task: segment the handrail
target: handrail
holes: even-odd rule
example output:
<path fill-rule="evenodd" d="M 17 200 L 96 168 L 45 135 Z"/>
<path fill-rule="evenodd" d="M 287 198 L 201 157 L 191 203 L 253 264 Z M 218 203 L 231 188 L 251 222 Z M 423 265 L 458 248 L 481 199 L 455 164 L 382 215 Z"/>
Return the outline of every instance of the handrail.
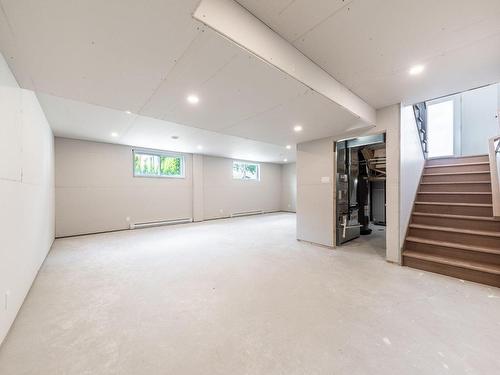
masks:
<path fill-rule="evenodd" d="M 490 170 L 491 180 L 492 194 L 493 212 L 493 216 L 500 218 L 500 155 L 498 151 L 500 144 L 500 135 L 498 135 L 489 139 L 489 154 Z"/>
<path fill-rule="evenodd" d="M 427 107 L 426 102 L 422 102 L 413 105 L 412 107 L 414 115 L 415 122 L 418 132 L 420 140 L 423 155 L 426 160 L 428 153 L 428 149 L 427 120 L 428 122 L 427 115 Z"/>

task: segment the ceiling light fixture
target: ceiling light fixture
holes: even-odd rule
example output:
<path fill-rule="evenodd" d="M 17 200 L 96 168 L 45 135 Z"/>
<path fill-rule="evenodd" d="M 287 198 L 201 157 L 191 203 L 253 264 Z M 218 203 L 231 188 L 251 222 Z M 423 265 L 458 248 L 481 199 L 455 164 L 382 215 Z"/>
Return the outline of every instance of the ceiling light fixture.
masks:
<path fill-rule="evenodd" d="M 291 149 L 291 145 L 286 145 L 286 149 L 290 150 Z"/>
<path fill-rule="evenodd" d="M 202 150 L 203 148 L 203 146 L 202 145 L 198 145 L 197 148 L 198 150 Z"/>
<path fill-rule="evenodd" d="M 303 130 L 302 126 L 298 125 L 294 126 L 293 130 L 296 132 L 299 132 Z"/>
<path fill-rule="evenodd" d="M 282 161 L 287 162 L 288 160 L 286 158 Z"/>
<path fill-rule="evenodd" d="M 191 95 L 187 96 L 187 101 L 191 104 L 197 104 L 199 101 L 199 97 L 195 95 Z"/>
<path fill-rule="evenodd" d="M 132 112 L 128 110 L 126 111 L 125 112 L 125 113 L 130 115 Z"/>
<path fill-rule="evenodd" d="M 116 132 L 112 132 L 111 135 L 113 137 L 118 137 L 118 133 Z"/>
<path fill-rule="evenodd" d="M 409 73 L 411 75 L 417 75 L 421 74 L 424 70 L 425 67 L 422 65 L 415 65 L 410 68 Z"/>

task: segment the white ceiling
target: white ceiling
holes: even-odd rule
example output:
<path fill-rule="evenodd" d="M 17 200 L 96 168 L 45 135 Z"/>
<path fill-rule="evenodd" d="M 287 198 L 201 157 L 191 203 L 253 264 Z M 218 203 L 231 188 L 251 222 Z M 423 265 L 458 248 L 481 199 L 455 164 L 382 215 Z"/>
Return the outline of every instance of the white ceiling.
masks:
<path fill-rule="evenodd" d="M 198 144 L 204 144 L 203 152 L 224 156 L 278 162 L 284 159 L 294 160 L 294 152 L 287 152 L 285 145 L 328 136 L 341 135 L 348 129 L 359 125 L 358 119 L 337 105 L 203 26 L 191 17 L 199 0 L 88 0 L 79 2 L 62 0 L 0 0 L 0 48 L 21 86 L 36 91 L 56 135 L 188 152 Z M 500 81 L 500 1 L 411 0 L 239 0 L 239 2 L 347 87 L 377 108 L 400 102 L 414 102 Z M 426 70 L 420 77 L 410 77 L 407 73 L 409 66 L 416 63 L 426 64 Z M 191 92 L 200 96 L 200 104 L 190 106 L 185 99 Z M 304 132 L 294 133 L 292 129 L 295 124 L 303 124 Z M 113 130 L 120 134 L 117 139 L 109 137 Z M 170 135 L 177 135 L 181 138 L 173 143 Z"/>
<path fill-rule="evenodd" d="M 191 16 L 199 0 L 154 0 L 139 2 L 134 0 L 69 2 L 65 0 L 49 0 L 41 2 L 22 0 L 0 0 L 4 12 L 0 16 L 0 48 L 22 87 L 36 91 L 56 135 L 129 144 L 145 147 L 150 144 L 146 135 L 153 129 L 146 129 L 141 134 L 140 127 L 159 129 L 161 123 L 151 119 L 164 120 L 165 132 L 155 132 L 155 137 L 170 133 L 173 125 L 183 125 L 181 138 L 190 144 L 203 143 L 208 148 L 208 139 L 218 139 L 217 135 L 231 135 L 222 139 L 233 144 L 229 149 L 252 143 L 256 148 L 255 159 L 282 162 L 286 145 L 342 133 L 359 122 L 357 117 L 312 91 L 304 85 L 195 21 Z M 139 118 L 125 135 L 123 129 L 129 129 L 131 117 L 106 110 L 131 111 Z M 186 102 L 186 96 L 192 92 L 200 97 L 199 105 L 193 106 Z M 199 131 L 188 132 L 185 126 L 216 132 L 210 135 Z M 109 139 L 112 130 L 124 134 L 123 139 Z M 297 134 L 292 128 L 299 122 L 305 129 Z M 205 134 L 207 141 L 199 142 L 193 134 Z M 216 154 L 230 157 L 224 148 Z M 287 152 L 287 159 L 294 160 L 294 152 Z M 164 144 L 170 147 L 170 141 L 165 139 Z M 248 143 L 245 139 L 261 142 Z M 280 147 L 276 150 L 270 143 Z"/>
<path fill-rule="evenodd" d="M 456 0 L 314 0 L 239 0 L 237 1 L 324 69 L 371 105 L 377 108 L 400 102 L 412 103 L 500 81 L 500 0 L 478 0 L 474 1 Z M 425 64 L 425 73 L 417 77 L 408 76 L 408 69 L 415 64 Z"/>
<path fill-rule="evenodd" d="M 135 114 L 128 114 L 122 111 L 39 93 L 38 98 L 42 106 L 54 132 L 62 137 L 122 144 L 154 149 L 175 151 L 229 157 L 235 159 L 282 163 L 285 158 L 290 162 L 295 160 L 295 147 L 289 150 L 283 146 L 260 142 L 183 125 Z M 117 133 L 115 138 L 111 133 Z M 178 139 L 171 138 L 176 135 Z"/>

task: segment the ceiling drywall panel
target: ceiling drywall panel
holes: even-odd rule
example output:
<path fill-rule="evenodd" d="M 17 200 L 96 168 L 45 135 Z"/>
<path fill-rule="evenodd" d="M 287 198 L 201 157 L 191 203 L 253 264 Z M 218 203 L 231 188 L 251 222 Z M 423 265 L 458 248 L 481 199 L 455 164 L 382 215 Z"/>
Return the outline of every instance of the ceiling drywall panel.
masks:
<path fill-rule="evenodd" d="M 256 15 L 273 30 L 278 32 L 282 36 L 290 42 L 294 42 L 295 40 L 308 32 L 326 19 L 332 16 L 341 9 L 349 5 L 353 0 L 316 0 L 312 2 L 309 0 L 294 0 L 274 1 L 252 0 L 238 0 L 239 3 L 252 13 Z"/>
<path fill-rule="evenodd" d="M 374 124 L 376 118 L 374 109 L 304 55 L 289 42 L 273 31 L 264 23 L 239 4 L 233 0 L 202 0 L 194 13 L 193 17 L 240 46 L 250 53 L 258 57 L 274 67 L 338 104 L 364 121 L 370 124 Z"/>
<path fill-rule="evenodd" d="M 139 113 L 183 124 L 211 130 L 222 130 L 249 117 L 275 107 L 305 92 L 307 88 L 302 84 L 231 43 L 208 29 L 199 38 L 200 42 L 193 43 L 193 47 L 183 56 L 145 108 Z M 193 92 L 201 99 L 196 106 L 187 103 L 186 96 Z"/>
<path fill-rule="evenodd" d="M 281 145 L 293 144 L 340 134 L 358 123 L 358 118 L 316 92 L 311 90 L 271 110 L 253 117 L 241 122 L 227 130 L 232 135 L 260 140 L 265 140 Z M 298 125 L 303 127 L 302 132 L 294 132 L 293 126 Z"/>
<path fill-rule="evenodd" d="M 176 64 L 167 74 L 155 92 L 148 100 L 140 111 L 143 115 L 159 118 L 163 118 L 177 107 L 182 106 L 186 104 L 186 97 L 191 94 L 200 95 L 199 90 L 205 83 L 216 76 L 219 70 L 223 69 L 225 66 L 241 53 L 240 49 L 235 46 L 229 41 L 212 32 L 209 30 L 201 29 L 201 31 L 177 60 Z M 206 100 L 203 98 L 202 103 Z"/>
<path fill-rule="evenodd" d="M 378 108 L 399 102 L 412 102 L 471 88 L 500 80 L 500 64 L 497 37 L 500 33 L 500 2 L 496 0 L 463 1 L 449 0 L 436 1 L 432 0 L 413 1 L 409 0 L 394 0 L 352 1 L 330 13 L 324 10 L 324 1 L 294 1 L 281 11 L 273 10 L 261 0 L 238 0 L 282 36 L 293 42 L 296 47 L 333 76 L 369 103 Z M 298 28 L 290 32 L 291 25 L 301 24 L 307 12 L 317 15 L 323 14 L 322 19 L 306 30 Z M 425 73 L 417 77 L 410 77 L 407 72 L 413 64 L 425 64 Z M 300 39 L 293 36 L 300 34 Z"/>
<path fill-rule="evenodd" d="M 17 62 L 11 61 L 21 86 L 54 95 L 101 105 L 117 109 L 137 111 L 152 94 L 166 74 L 175 64 L 177 59 L 200 31 L 190 16 L 198 0 L 173 1 L 155 0 L 144 2 L 131 1 L 111 1 L 89 0 L 80 2 L 55 0 L 35 1 L 1 0 L 18 49 L 23 52 L 13 59 L 21 59 L 21 69 L 15 69 Z M 26 79 L 27 74 L 17 74 L 24 67 L 29 71 L 32 81 Z"/>
<path fill-rule="evenodd" d="M 124 134 L 131 125 L 136 115 L 132 114 L 128 114 L 123 111 L 112 110 L 106 107 L 98 106 L 72 100 L 39 93 L 37 96 L 55 135 L 65 137 L 99 141 L 99 140 L 112 142 L 114 140 L 110 133 L 116 133 L 120 136 Z"/>
<path fill-rule="evenodd" d="M 267 161 L 293 160 L 294 152 L 285 150 L 284 145 L 299 139 L 324 134 L 326 117 L 339 130 L 344 126 L 346 113 L 337 110 L 336 105 L 324 105 L 325 98 L 311 93 L 306 86 L 197 22 L 191 16 L 199 1 L 153 0 L 144 3 L 128 0 L 70 2 L 62 0 L 34 1 L 0 0 L 4 12 L 0 13 L 0 47 L 22 86 L 36 91 L 56 135 L 66 137 L 192 152 L 198 152 L 197 145 L 203 145 L 203 153 Z M 294 135 L 292 128 L 299 120 L 304 122 L 305 130 L 301 137 Z M 185 97 L 190 94 L 197 94 L 201 101 L 195 106 L 188 104 Z M 288 1 L 272 2 L 279 8 L 289 5 Z M 172 140 L 172 135 L 180 136 L 178 140 Z"/>
<path fill-rule="evenodd" d="M 61 137 L 129 145 L 137 147 L 195 153 L 235 158 L 239 159 L 281 163 L 285 158 L 289 161 L 295 160 L 295 149 L 286 150 L 285 145 L 278 145 L 250 140 L 239 137 L 218 133 L 135 114 L 128 114 L 122 111 L 38 93 L 38 98 L 55 135 Z"/>

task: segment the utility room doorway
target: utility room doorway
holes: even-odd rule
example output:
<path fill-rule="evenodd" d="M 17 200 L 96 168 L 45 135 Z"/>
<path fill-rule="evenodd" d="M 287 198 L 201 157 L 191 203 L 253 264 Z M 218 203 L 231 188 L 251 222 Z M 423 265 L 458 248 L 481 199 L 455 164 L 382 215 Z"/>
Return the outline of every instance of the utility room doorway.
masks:
<path fill-rule="evenodd" d="M 349 244 L 365 244 L 369 241 L 369 246 L 374 248 L 385 259 L 386 237 L 386 141 L 385 133 L 337 141 L 335 145 L 336 165 L 336 186 L 335 213 L 336 221 L 335 236 L 336 246 L 343 246 Z"/>

